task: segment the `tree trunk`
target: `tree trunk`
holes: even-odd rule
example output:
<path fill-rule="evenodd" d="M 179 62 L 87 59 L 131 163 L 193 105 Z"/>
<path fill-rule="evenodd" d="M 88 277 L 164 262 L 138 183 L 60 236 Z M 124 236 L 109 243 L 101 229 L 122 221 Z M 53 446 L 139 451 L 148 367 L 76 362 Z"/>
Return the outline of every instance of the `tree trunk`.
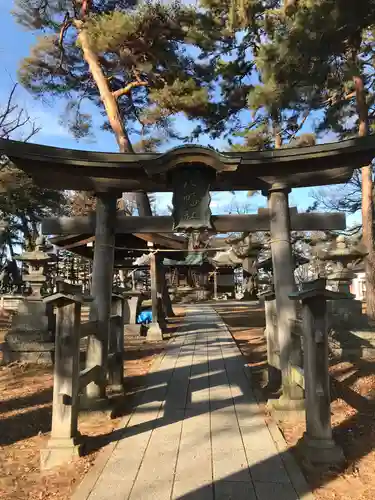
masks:
<path fill-rule="evenodd" d="M 84 27 L 84 23 L 81 21 L 75 21 L 75 25 L 78 31 L 78 38 L 83 54 L 84 58 L 88 65 L 93 78 L 98 88 L 109 121 L 118 143 L 120 152 L 134 152 L 127 133 L 123 125 L 118 106 L 117 101 L 110 88 L 107 80 L 102 70 L 97 54 L 92 50 L 88 34 Z"/>
<path fill-rule="evenodd" d="M 93 78 L 98 88 L 109 121 L 118 143 L 120 152 L 126 152 L 133 153 L 134 151 L 121 117 L 116 97 L 113 94 L 106 78 L 102 70 L 98 57 L 91 47 L 88 32 L 85 30 L 83 21 L 76 20 L 74 24 L 78 31 L 78 38 L 83 54 L 84 58 L 88 65 Z M 137 193 L 136 197 L 138 209 L 140 211 L 139 215 L 149 215 L 147 212 L 150 204 L 146 193 Z"/>
<path fill-rule="evenodd" d="M 280 120 L 279 113 L 277 112 L 273 112 L 272 115 L 272 123 L 274 138 L 275 145 L 275 149 L 280 149 L 282 146 L 282 141 L 283 143 L 281 132 Z"/>
<path fill-rule="evenodd" d="M 362 167 L 362 214 L 363 240 L 369 253 L 365 260 L 366 282 L 366 301 L 367 315 L 370 319 L 375 320 L 375 260 L 374 243 L 373 212 L 373 191 L 372 168 L 371 164 L 366 166 Z M 358 74 L 353 76 L 353 81 L 355 86 L 357 110 L 359 123 L 358 130 L 358 134 L 361 138 L 368 134 L 368 106 L 366 100 L 366 92 L 362 75 Z"/>

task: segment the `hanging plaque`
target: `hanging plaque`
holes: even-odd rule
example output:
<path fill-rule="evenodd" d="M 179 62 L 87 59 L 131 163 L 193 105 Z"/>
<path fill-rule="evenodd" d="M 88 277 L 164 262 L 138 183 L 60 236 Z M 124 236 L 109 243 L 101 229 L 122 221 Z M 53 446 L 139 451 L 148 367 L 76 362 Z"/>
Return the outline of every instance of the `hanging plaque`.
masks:
<path fill-rule="evenodd" d="M 213 229 L 211 221 L 210 200 L 210 187 L 215 175 L 215 171 L 204 166 L 191 164 L 174 170 L 171 177 L 173 188 L 173 197 L 172 201 L 173 207 L 173 214 L 174 225 L 173 229 L 177 232 L 182 232 L 201 231 L 205 229 Z"/>

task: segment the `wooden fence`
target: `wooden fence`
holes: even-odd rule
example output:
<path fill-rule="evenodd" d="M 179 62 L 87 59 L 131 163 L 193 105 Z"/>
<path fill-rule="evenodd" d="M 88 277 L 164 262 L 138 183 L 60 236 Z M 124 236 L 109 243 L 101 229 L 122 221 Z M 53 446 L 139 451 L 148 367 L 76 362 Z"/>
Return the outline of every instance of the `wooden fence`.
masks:
<path fill-rule="evenodd" d="M 110 320 L 110 337 L 108 343 L 108 363 L 104 367 L 99 365 L 80 367 L 80 347 L 82 339 L 100 338 L 100 330 L 98 322 L 90 320 L 85 322 L 81 322 L 81 308 L 87 302 L 88 298 L 82 296 L 80 287 L 65 283 L 61 283 L 56 293 L 44 299 L 45 303 L 53 306 L 56 312 L 55 355 L 52 421 L 51 436 L 47 448 L 41 451 L 41 468 L 48 469 L 69 460 L 78 453 L 82 444 L 78 430 L 79 396 L 84 390 L 87 385 L 93 382 L 99 385 L 109 386 L 114 391 L 123 391 L 124 318 L 124 298 L 120 295 L 112 295 L 112 314 Z"/>

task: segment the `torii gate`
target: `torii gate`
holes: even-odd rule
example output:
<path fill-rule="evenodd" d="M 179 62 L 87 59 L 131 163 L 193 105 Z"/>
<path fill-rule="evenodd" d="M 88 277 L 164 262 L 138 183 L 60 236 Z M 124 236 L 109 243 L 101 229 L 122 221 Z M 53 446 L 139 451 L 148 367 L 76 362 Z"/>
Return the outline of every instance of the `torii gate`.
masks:
<path fill-rule="evenodd" d="M 164 249 L 167 253 L 170 249 L 171 240 L 174 244 L 174 250 L 181 251 L 186 250 L 186 242 L 166 238 L 168 232 L 173 234 L 173 216 L 133 217 L 117 215 L 114 231 L 116 235 L 137 234 L 142 237 L 153 234 L 159 244 L 165 242 Z M 257 214 L 245 215 L 230 215 L 210 216 L 217 233 L 240 232 L 269 232 L 271 223 L 268 209 L 260 208 Z M 341 230 L 345 229 L 345 215 L 341 213 L 298 213 L 297 207 L 290 207 L 291 231 L 312 231 Z M 82 234 L 86 235 L 85 242 L 88 235 L 95 234 L 96 219 L 91 216 L 81 216 L 79 217 L 53 217 L 42 220 L 42 234 L 49 235 L 69 236 Z M 160 318 L 157 296 L 159 292 L 158 277 L 156 270 L 160 267 L 163 252 L 158 252 L 154 257 L 150 248 L 151 256 L 150 263 L 151 279 L 153 284 L 152 291 L 152 309 L 154 318 Z M 156 322 L 151 325 L 148 337 L 152 339 L 162 339 L 162 331 Z M 224 246 L 230 247 L 223 238 L 215 238 L 206 250 L 213 251 L 218 247 L 222 250 Z M 96 237 L 89 237 L 92 242 Z M 157 227 L 158 234 L 154 235 Z M 164 234 L 162 240 L 160 233 Z M 129 251 L 134 250 L 129 247 Z"/>
<path fill-rule="evenodd" d="M 95 248 L 93 274 L 94 309 L 101 328 L 102 338 L 94 347 L 92 353 L 100 365 L 106 366 L 106 344 L 108 337 L 115 232 L 127 225 L 135 232 L 145 231 L 158 233 L 162 230 L 213 231 L 249 231 L 252 219 L 242 215 L 235 226 L 233 216 L 212 218 L 209 209 L 209 190 L 260 190 L 268 197 L 268 211 L 263 213 L 271 234 L 271 246 L 276 288 L 276 298 L 279 329 L 280 359 L 283 391 L 280 403 L 288 409 L 302 396 L 290 378 L 291 333 L 289 323 L 295 316 L 295 305 L 288 297 L 294 289 L 293 264 L 290 238 L 291 222 L 295 216 L 289 216 L 288 195 L 290 188 L 341 183 L 350 179 L 354 169 L 370 163 L 375 155 L 375 136 L 370 136 L 341 142 L 301 148 L 290 148 L 271 151 L 219 153 L 210 148 L 191 146 L 176 148 L 163 154 L 153 153 L 136 154 L 88 152 L 49 147 L 15 141 L 0 140 L 0 149 L 16 166 L 32 176 L 39 186 L 55 189 L 69 189 L 95 191 L 97 198 L 95 225 L 91 219 L 77 219 L 68 229 L 90 226 L 95 232 Z M 128 191 L 161 192 L 174 191 L 174 224 L 172 228 L 171 219 L 151 218 L 116 218 L 116 198 Z M 42 230 L 62 234 L 67 230 L 67 221 L 61 218 L 54 227 L 47 221 Z M 105 387 L 88 386 L 90 398 L 94 399 L 105 395 Z M 334 229 L 344 228 L 342 221 Z"/>

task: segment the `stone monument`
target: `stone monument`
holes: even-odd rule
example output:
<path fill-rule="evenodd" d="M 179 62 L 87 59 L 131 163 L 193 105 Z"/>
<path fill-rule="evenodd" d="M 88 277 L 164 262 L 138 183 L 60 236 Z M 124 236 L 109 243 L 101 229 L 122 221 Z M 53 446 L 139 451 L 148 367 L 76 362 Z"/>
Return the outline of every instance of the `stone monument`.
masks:
<path fill-rule="evenodd" d="M 39 237 L 36 242 L 35 250 L 25 252 L 16 259 L 25 263 L 28 269 L 28 273 L 23 275 L 22 279 L 30 285 L 31 293 L 22 299 L 17 312 L 13 317 L 11 327 L 5 338 L 4 361 L 7 363 L 15 361 L 23 361 L 31 363 L 42 363 L 51 364 L 53 361 L 54 345 L 52 312 L 46 309 L 46 305 L 43 302 L 41 292 L 42 287 L 46 281 L 45 268 L 47 263 L 51 260 L 51 256 L 46 253 L 47 248 L 44 237 Z"/>

